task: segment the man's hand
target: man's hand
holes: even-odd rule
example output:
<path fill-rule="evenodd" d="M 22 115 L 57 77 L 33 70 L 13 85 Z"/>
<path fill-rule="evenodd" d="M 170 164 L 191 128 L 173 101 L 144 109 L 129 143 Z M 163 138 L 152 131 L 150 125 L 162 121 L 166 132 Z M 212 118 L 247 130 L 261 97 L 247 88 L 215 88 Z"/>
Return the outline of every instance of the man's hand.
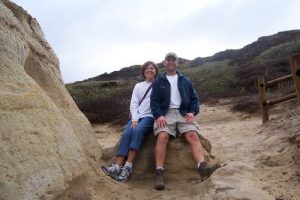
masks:
<path fill-rule="evenodd" d="M 193 113 L 187 113 L 185 117 L 186 118 L 186 122 L 189 123 L 193 123 L 195 121 L 195 117 Z"/>
<path fill-rule="evenodd" d="M 166 123 L 167 123 L 164 116 L 160 116 L 156 121 L 157 127 L 160 128 L 164 128 Z"/>
<path fill-rule="evenodd" d="M 138 121 L 132 121 L 132 123 L 131 128 L 135 128 L 138 124 Z"/>

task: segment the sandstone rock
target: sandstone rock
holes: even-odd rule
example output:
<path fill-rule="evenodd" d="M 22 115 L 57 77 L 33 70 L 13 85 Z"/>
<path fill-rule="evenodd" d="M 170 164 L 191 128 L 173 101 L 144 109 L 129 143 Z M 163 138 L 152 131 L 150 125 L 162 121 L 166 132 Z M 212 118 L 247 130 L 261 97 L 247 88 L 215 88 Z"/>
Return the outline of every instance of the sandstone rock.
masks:
<path fill-rule="evenodd" d="M 300 177 L 300 169 L 296 169 L 296 174 L 295 172 L 296 176 Z"/>
<path fill-rule="evenodd" d="M 45 39 L 38 22 L 20 7 L 7 0 L 0 0 L 0 118 L 0 199 L 12 200 L 25 199 L 53 199 L 60 195 L 72 185 L 73 181 L 85 175 L 88 171 L 98 173 L 95 169 L 101 155 L 100 147 L 95 141 L 91 127 L 85 116 L 81 113 L 65 88 L 61 76 L 57 57 Z"/>
<path fill-rule="evenodd" d="M 197 173 L 196 168 L 196 164 L 192 156 L 190 145 L 182 138 L 171 138 L 167 150 L 167 157 L 165 165 L 166 172 L 165 175 L 170 178 L 180 178 L 179 174 L 182 172 L 186 175 L 189 173 L 193 176 Z M 149 134 L 145 139 L 142 147 L 136 159 L 134 166 L 134 172 L 132 177 L 142 179 L 148 176 L 153 176 L 154 171 L 155 167 L 155 153 L 154 151 L 156 140 L 153 134 Z M 102 157 L 108 163 L 114 163 L 114 157 L 116 152 L 119 145 L 119 141 L 114 147 L 103 148 Z M 204 137 L 200 136 L 200 140 L 204 148 L 205 159 L 208 161 L 212 161 L 210 153 L 212 148 L 210 142 Z"/>

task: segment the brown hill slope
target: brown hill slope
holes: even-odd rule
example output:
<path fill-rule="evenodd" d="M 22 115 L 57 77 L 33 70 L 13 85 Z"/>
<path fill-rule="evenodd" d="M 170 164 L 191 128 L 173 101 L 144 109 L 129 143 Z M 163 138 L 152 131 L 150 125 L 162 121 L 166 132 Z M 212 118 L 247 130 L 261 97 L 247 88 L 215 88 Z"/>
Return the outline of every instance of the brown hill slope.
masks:
<path fill-rule="evenodd" d="M 206 57 L 198 57 L 192 60 L 187 60 L 183 58 L 179 58 L 179 64 L 185 67 L 199 67 L 210 62 L 230 61 L 230 63 L 237 65 L 246 64 L 250 64 L 256 59 L 261 62 L 265 62 L 272 61 L 278 63 L 281 61 L 287 61 L 287 57 L 291 54 L 298 52 L 300 52 L 300 30 L 291 30 L 289 31 L 283 31 L 269 36 L 265 36 L 258 38 L 258 40 L 240 49 L 230 49 L 216 53 L 212 56 Z M 131 67 L 122 68 L 121 70 L 110 73 L 106 73 L 101 75 L 84 80 L 83 82 L 92 81 L 102 81 L 123 80 L 127 80 L 129 79 L 134 80 L 138 78 L 139 74 L 139 70 L 140 65 L 129 66 Z M 162 67 L 162 63 L 158 64 Z"/>

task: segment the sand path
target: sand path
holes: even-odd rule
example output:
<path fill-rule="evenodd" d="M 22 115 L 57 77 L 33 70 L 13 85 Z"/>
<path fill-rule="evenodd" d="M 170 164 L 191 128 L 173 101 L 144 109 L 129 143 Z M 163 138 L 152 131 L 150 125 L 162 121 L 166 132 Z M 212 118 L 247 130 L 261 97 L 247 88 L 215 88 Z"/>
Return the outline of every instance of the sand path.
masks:
<path fill-rule="evenodd" d="M 286 175 L 281 166 L 273 165 L 268 155 L 284 152 L 288 144 L 284 142 L 277 146 L 272 143 L 279 138 L 273 138 L 262 134 L 265 130 L 261 124 L 261 120 L 259 115 L 252 116 L 239 113 L 230 112 L 230 108 L 227 100 L 223 100 L 220 104 L 212 106 L 204 105 L 201 108 L 201 113 L 197 118 L 201 128 L 201 134 L 212 142 L 212 153 L 221 163 L 223 167 L 219 169 L 207 180 L 201 183 L 195 171 L 195 178 L 185 178 L 184 174 L 178 174 L 183 178 L 178 180 L 166 180 L 167 186 L 166 191 L 157 191 L 153 189 L 154 181 L 154 176 L 146 180 L 132 179 L 127 183 L 123 184 L 124 188 L 119 193 L 120 196 L 130 199 L 273 199 L 298 199 L 294 196 L 298 181 L 285 181 L 281 184 L 274 183 L 274 180 L 279 180 Z M 99 136 L 98 142 L 105 148 L 113 144 L 118 140 L 121 130 L 115 130 L 108 126 L 94 126 L 95 131 Z M 284 192 L 288 189 L 292 190 L 289 192 Z M 299 190 L 297 190 L 295 195 L 299 194 Z M 117 200 L 119 195 L 114 195 Z M 279 173 L 278 175 L 272 173 L 274 172 Z"/>

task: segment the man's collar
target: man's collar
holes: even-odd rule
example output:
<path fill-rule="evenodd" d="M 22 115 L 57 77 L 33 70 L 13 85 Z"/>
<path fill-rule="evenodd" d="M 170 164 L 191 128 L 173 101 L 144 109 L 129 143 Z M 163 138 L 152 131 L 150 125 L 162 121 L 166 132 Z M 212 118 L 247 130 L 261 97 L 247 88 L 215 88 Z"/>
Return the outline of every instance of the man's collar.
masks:
<path fill-rule="evenodd" d="M 176 75 L 177 73 L 178 77 L 183 77 L 183 74 L 181 73 L 177 70 L 176 71 Z M 167 73 L 165 71 L 162 75 L 162 77 L 166 78 Z"/>

